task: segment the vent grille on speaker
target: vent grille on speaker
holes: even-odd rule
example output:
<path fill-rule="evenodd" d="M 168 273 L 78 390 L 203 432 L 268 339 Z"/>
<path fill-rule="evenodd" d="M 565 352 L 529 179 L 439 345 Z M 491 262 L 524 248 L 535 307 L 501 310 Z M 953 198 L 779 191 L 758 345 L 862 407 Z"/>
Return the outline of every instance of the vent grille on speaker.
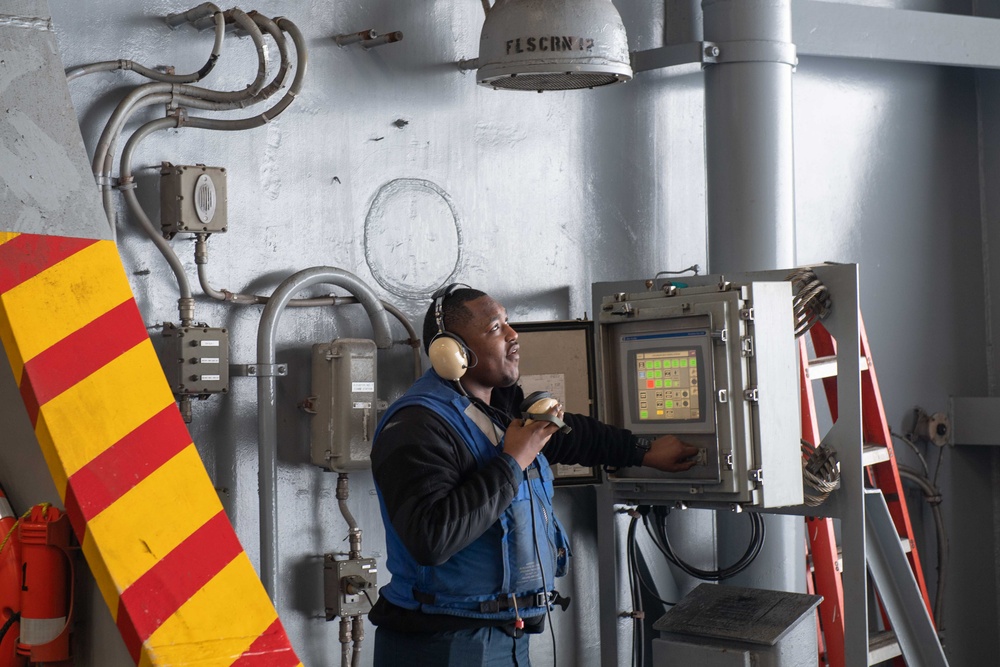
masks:
<path fill-rule="evenodd" d="M 215 184 L 207 174 L 203 174 L 197 179 L 195 187 L 195 198 L 194 196 L 196 214 L 201 222 L 207 224 L 214 218 L 216 212 L 217 202 L 217 196 Z"/>

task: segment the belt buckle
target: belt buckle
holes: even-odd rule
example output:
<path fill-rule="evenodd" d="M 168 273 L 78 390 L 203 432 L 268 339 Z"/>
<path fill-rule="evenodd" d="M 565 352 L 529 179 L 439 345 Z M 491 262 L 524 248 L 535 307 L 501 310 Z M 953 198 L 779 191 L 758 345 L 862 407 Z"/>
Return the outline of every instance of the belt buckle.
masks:
<path fill-rule="evenodd" d="M 548 605 L 549 599 L 549 594 L 546 592 L 535 593 L 535 602 L 534 606 L 539 607 L 544 607 Z"/>

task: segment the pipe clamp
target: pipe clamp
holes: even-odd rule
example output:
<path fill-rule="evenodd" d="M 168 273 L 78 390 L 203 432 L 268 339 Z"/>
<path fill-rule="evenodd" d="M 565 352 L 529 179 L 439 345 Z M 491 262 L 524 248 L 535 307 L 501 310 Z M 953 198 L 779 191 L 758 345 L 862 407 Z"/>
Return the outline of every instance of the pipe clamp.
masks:
<path fill-rule="evenodd" d="M 745 41 L 715 42 L 710 44 L 718 48 L 713 52 L 714 57 L 703 59 L 704 64 L 723 64 L 741 62 L 775 62 L 789 65 L 795 67 L 798 63 L 796 47 L 794 43 L 764 40 L 749 40 Z"/>
<path fill-rule="evenodd" d="M 288 376 L 288 368 L 287 364 L 230 364 L 230 376 L 259 377 Z"/>

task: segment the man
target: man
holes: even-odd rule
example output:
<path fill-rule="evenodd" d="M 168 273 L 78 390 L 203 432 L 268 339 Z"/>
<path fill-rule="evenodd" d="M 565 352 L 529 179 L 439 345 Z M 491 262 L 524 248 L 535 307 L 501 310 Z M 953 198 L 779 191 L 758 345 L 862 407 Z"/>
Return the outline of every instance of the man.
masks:
<path fill-rule="evenodd" d="M 504 307 L 482 291 L 451 286 L 437 295 L 423 323 L 425 347 L 442 334 L 459 337 L 469 353 L 470 365 L 458 381 L 447 381 L 432 369 L 387 411 L 378 428 L 372 452 L 372 465 L 386 532 L 390 580 L 369 616 L 376 626 L 375 666 L 528 665 L 528 634 L 542 632 L 554 589 L 554 577 L 564 575 L 569 557 L 569 543 L 552 510 L 552 476 L 548 462 L 619 466 L 645 465 L 676 473 L 691 468 L 697 450 L 669 435 L 650 442 L 585 416 L 563 413 L 561 405 L 551 411 L 573 429 L 566 435 L 548 420 L 521 420 L 518 409 L 524 394 L 516 383 L 519 376 L 518 335 L 509 325 Z"/>

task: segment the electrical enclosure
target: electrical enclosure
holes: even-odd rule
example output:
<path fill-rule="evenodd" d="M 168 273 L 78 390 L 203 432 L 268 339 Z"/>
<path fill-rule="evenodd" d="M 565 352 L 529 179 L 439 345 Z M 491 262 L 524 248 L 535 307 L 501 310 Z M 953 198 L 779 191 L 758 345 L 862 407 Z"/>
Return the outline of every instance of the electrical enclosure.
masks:
<path fill-rule="evenodd" d="M 206 396 L 212 394 L 229 392 L 229 338 L 227 329 L 207 327 L 182 327 L 169 323 L 164 323 L 163 334 L 165 343 L 162 356 L 165 375 L 173 393 L 178 396 L 189 395 Z"/>
<path fill-rule="evenodd" d="M 599 318 L 600 402 L 604 420 L 651 439 L 670 433 L 699 448 L 698 463 L 685 473 L 666 473 L 646 467 L 623 468 L 609 476 L 617 502 L 674 502 L 710 506 L 726 504 L 767 508 L 799 505 L 803 502 L 796 346 L 794 337 L 791 285 L 786 282 L 752 282 L 741 285 L 727 284 L 603 296 Z"/>
<path fill-rule="evenodd" d="M 314 413 L 311 425 L 311 460 L 316 465 L 337 472 L 347 472 L 369 468 L 371 447 L 376 425 L 376 344 L 372 340 L 354 339 L 338 339 L 331 342 L 313 346 L 312 367 L 312 402 Z"/>
<path fill-rule="evenodd" d="M 377 586 L 377 567 L 375 559 L 367 558 L 343 560 L 336 560 L 333 554 L 326 554 L 324 561 L 324 591 L 326 620 L 330 621 L 337 617 L 349 617 L 368 613 L 372 607 L 371 601 L 376 594 Z"/>
<path fill-rule="evenodd" d="M 227 203 L 226 172 L 225 168 L 200 165 L 175 165 L 165 162 L 161 168 L 160 195 L 161 226 L 164 234 L 169 237 L 181 232 L 198 233 L 227 232 Z"/>

